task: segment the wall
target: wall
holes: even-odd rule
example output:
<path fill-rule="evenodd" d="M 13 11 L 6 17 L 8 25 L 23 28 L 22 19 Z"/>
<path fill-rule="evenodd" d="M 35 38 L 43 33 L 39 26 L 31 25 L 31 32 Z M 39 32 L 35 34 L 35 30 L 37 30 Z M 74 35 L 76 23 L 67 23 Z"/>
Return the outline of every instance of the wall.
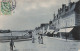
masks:
<path fill-rule="evenodd" d="M 57 29 L 59 29 L 67 27 L 71 27 L 75 26 L 75 12 L 74 12 L 69 15 L 63 16 L 65 17 L 60 17 L 60 18 L 54 21 L 53 22 L 54 27 Z"/>

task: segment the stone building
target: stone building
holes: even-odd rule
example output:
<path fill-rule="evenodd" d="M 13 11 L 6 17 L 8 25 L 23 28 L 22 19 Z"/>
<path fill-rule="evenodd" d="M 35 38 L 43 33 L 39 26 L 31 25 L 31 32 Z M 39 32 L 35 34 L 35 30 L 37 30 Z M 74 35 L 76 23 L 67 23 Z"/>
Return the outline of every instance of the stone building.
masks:
<path fill-rule="evenodd" d="M 62 4 L 62 8 L 58 9 L 58 13 L 57 16 L 54 12 L 54 18 L 52 24 L 54 28 L 55 31 L 57 32 L 59 33 L 57 33 L 59 37 L 64 38 L 65 38 L 65 36 L 69 38 L 70 39 L 80 39 L 80 0 L 77 2 L 69 2 L 68 6 L 65 5 L 67 4 Z"/>

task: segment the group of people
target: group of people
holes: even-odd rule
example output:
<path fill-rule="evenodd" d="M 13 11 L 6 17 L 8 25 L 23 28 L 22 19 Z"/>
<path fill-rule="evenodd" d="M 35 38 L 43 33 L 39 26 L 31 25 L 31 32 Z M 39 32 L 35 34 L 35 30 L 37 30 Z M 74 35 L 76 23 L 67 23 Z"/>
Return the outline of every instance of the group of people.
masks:
<path fill-rule="evenodd" d="M 39 34 L 38 32 L 38 40 L 39 44 L 43 44 L 43 38 L 42 34 Z M 32 38 L 32 43 L 35 43 L 35 39 L 33 35 Z"/>

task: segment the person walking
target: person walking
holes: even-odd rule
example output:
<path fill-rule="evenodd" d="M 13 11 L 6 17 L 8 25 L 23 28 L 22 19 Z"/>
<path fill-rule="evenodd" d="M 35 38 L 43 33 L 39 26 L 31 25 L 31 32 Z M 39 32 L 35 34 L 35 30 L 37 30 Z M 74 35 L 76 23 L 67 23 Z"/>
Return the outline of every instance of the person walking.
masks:
<path fill-rule="evenodd" d="M 41 44 L 43 44 L 43 38 L 41 33 Z"/>
<path fill-rule="evenodd" d="M 39 45 L 40 43 L 40 36 L 39 34 L 38 39 Z"/>
<path fill-rule="evenodd" d="M 11 37 L 10 46 L 10 51 L 13 51 L 13 47 L 15 47 L 14 44 L 14 42 L 12 38 Z"/>
<path fill-rule="evenodd" d="M 32 38 L 32 43 L 35 43 L 35 39 L 33 35 Z"/>

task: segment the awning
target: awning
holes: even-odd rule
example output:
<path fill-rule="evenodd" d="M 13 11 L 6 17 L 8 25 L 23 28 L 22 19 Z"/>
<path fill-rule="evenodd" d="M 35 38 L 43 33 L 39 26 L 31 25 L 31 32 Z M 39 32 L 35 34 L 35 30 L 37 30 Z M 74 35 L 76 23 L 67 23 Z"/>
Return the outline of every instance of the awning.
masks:
<path fill-rule="evenodd" d="M 47 32 L 53 33 L 55 31 L 53 30 L 47 30 Z"/>
<path fill-rule="evenodd" d="M 44 33 L 47 34 L 49 32 Z"/>
<path fill-rule="evenodd" d="M 54 34 L 57 34 L 59 32 L 54 32 Z"/>
<path fill-rule="evenodd" d="M 49 33 L 53 34 L 52 33 L 54 32 L 46 32 L 46 34 Z"/>
<path fill-rule="evenodd" d="M 42 30 L 39 30 L 39 34 L 43 34 Z"/>
<path fill-rule="evenodd" d="M 53 31 L 50 31 L 50 33 L 53 33 Z"/>
<path fill-rule="evenodd" d="M 66 28 L 65 29 L 61 29 L 57 32 L 69 32 L 74 28 Z"/>

